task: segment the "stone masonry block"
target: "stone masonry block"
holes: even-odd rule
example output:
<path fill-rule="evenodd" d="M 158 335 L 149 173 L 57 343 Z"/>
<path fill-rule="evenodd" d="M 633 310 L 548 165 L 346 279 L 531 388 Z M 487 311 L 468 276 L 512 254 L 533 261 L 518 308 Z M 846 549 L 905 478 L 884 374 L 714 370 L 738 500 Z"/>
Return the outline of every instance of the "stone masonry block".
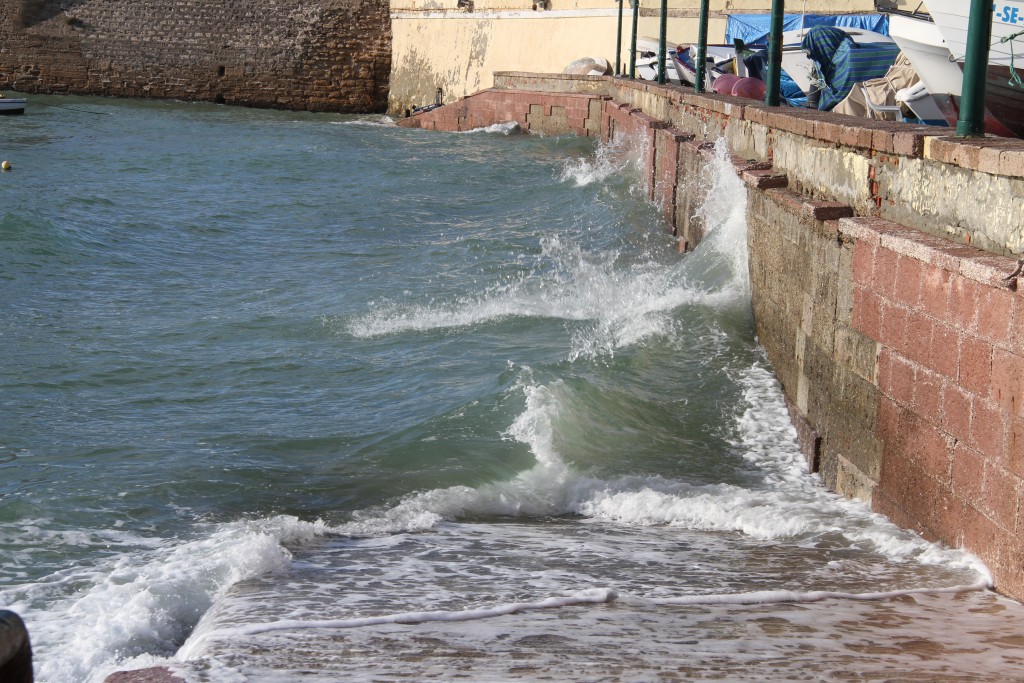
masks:
<path fill-rule="evenodd" d="M 985 397 L 989 396 L 992 377 L 992 365 L 993 347 L 987 342 L 972 335 L 964 335 L 961 340 L 959 362 L 959 382 L 964 389 L 976 395 Z"/>
<path fill-rule="evenodd" d="M 854 329 L 875 341 L 879 340 L 881 333 L 882 298 L 868 288 L 858 286 L 854 288 L 854 302 L 851 323 Z"/>
<path fill-rule="evenodd" d="M 985 465 L 983 492 L 981 500 L 983 511 L 999 526 L 1009 531 L 1014 531 L 1020 502 L 1020 494 L 1021 482 L 1017 476 L 989 460 Z"/>
<path fill-rule="evenodd" d="M 788 186 L 788 176 L 785 174 L 776 173 L 768 169 L 743 170 L 741 176 L 742 180 L 748 185 L 757 189 L 784 188 Z"/>
<path fill-rule="evenodd" d="M 994 348 L 992 365 L 993 371 L 991 398 L 1012 416 L 1019 417 L 1024 417 L 1024 357 L 1015 354 L 1000 348 Z"/>
<path fill-rule="evenodd" d="M 906 309 L 883 299 L 881 309 L 881 322 L 879 342 L 896 351 L 902 353 L 906 347 L 906 336 L 908 313 Z"/>
<path fill-rule="evenodd" d="M 878 248 L 875 253 L 873 278 L 875 283 L 874 288 L 882 297 L 891 298 L 896 285 L 896 280 L 898 269 L 899 254 L 887 248 Z"/>
<path fill-rule="evenodd" d="M 941 375 L 930 371 L 922 367 L 918 367 L 916 372 L 914 385 L 912 406 L 919 415 L 931 424 L 937 427 L 942 426 L 942 403 L 945 380 Z"/>
<path fill-rule="evenodd" d="M 974 396 L 972 402 L 969 444 L 985 456 L 1004 464 L 1006 463 L 1005 445 L 1009 416 L 995 403 L 985 398 Z"/>
<path fill-rule="evenodd" d="M 892 295 L 894 300 L 909 307 L 917 306 L 920 300 L 921 282 L 921 262 L 916 258 L 900 255 L 897 260 L 897 266 L 896 281 L 899 285 L 894 287 Z"/>
<path fill-rule="evenodd" d="M 945 486 L 949 486 L 954 442 L 944 433 L 915 414 L 909 412 L 904 423 L 904 451 L 915 463 L 921 471 Z"/>
<path fill-rule="evenodd" d="M 1011 417 L 1008 427 L 1007 442 L 1007 464 L 1008 468 L 1020 477 L 1024 478 L 1024 417 Z"/>
<path fill-rule="evenodd" d="M 981 499 L 984 481 L 985 460 L 981 454 L 969 448 L 966 444 L 958 442 L 955 447 L 952 460 L 951 481 L 951 487 L 954 495 L 966 502 L 975 502 Z"/>
<path fill-rule="evenodd" d="M 856 240 L 853 250 L 852 275 L 854 284 L 863 287 L 870 287 L 873 282 L 873 274 L 875 249 L 870 242 L 864 240 Z"/>
<path fill-rule="evenodd" d="M 1015 295 L 1008 290 L 986 287 L 979 290 L 978 330 L 979 336 L 996 346 L 1004 348 L 1010 348 L 1014 321 L 1014 303 Z"/>
<path fill-rule="evenodd" d="M 975 281 L 962 277 L 957 277 L 951 282 L 949 312 L 948 319 L 951 324 L 968 333 L 975 333 L 977 329 L 979 294 L 979 287 Z"/>
<path fill-rule="evenodd" d="M 905 346 L 902 353 L 918 364 L 927 365 L 930 359 L 930 347 L 935 321 L 918 310 L 908 308 L 907 315 Z"/>
<path fill-rule="evenodd" d="M 949 271 L 929 264 L 922 269 L 920 305 L 923 312 L 936 319 L 945 320 L 948 312 L 951 281 L 954 275 Z"/>
<path fill-rule="evenodd" d="M 920 132 L 899 131 L 894 133 L 893 138 L 893 149 L 896 154 L 909 157 L 920 158 L 924 152 L 924 143 L 925 135 Z"/>
<path fill-rule="evenodd" d="M 970 439 L 971 427 L 971 395 L 952 382 L 947 382 L 943 388 L 942 401 L 942 423 L 947 433 L 955 439 L 966 443 Z"/>

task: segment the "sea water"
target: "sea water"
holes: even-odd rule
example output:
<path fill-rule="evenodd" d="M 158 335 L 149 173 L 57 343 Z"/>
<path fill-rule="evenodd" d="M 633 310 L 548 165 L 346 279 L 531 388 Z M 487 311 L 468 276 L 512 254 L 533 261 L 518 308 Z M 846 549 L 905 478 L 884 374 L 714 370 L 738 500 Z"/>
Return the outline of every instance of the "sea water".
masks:
<path fill-rule="evenodd" d="M 1024 679 L 1024 609 L 985 590 L 990 578 L 975 557 L 927 543 L 856 503 L 836 497 L 805 471 L 779 387 L 753 333 L 746 259 L 744 191 L 721 154 L 707 173 L 687 176 L 710 190 L 701 212 L 711 234 L 694 253 L 679 255 L 643 185 L 638 142 L 526 135 L 509 125 L 458 135 L 401 129 L 386 118 L 299 114 L 182 103 L 34 97 L 25 116 L 0 122 L 0 154 L 14 165 L 0 182 L 0 606 L 18 611 L 29 624 L 40 682 L 99 681 L 115 670 L 161 665 L 192 681 L 389 680 L 617 680 Z"/>

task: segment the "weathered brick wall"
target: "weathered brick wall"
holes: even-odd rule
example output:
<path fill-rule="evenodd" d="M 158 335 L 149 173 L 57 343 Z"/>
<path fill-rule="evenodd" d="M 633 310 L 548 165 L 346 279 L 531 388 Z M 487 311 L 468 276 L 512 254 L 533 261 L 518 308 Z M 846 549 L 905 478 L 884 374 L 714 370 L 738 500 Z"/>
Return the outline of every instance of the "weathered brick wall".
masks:
<path fill-rule="evenodd" d="M 400 120 L 398 124 L 405 127 L 447 131 L 466 131 L 489 126 L 496 123 L 517 122 L 523 130 L 543 134 L 559 134 L 572 133 L 583 136 L 597 135 L 601 128 L 601 98 L 586 94 L 555 94 L 531 92 L 514 92 L 495 89 L 487 89 L 453 103 Z"/>
<path fill-rule="evenodd" d="M 93 94 L 211 101 L 250 106 L 321 111 L 376 112 L 386 110 L 390 55 L 389 2 L 379 0 L 111 0 L 0 0 L 0 86 L 25 92 Z"/>
<path fill-rule="evenodd" d="M 877 343 L 876 382 L 879 394 L 875 435 L 886 448 L 872 505 L 898 523 L 953 546 L 965 545 L 982 558 L 994 574 L 998 589 L 1016 596 L 1024 595 L 1024 511 L 1020 505 L 1024 489 L 1024 294 L 1008 276 L 1014 261 L 939 239 L 882 219 L 852 219 L 842 222 L 842 232 L 855 239 L 850 276 L 854 285 L 852 326 Z"/>

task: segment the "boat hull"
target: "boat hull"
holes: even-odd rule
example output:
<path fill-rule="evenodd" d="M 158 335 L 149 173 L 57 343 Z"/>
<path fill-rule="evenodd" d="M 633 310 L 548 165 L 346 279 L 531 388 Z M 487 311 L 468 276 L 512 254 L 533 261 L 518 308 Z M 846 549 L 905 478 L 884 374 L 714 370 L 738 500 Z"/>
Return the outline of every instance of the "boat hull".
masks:
<path fill-rule="evenodd" d="M 897 43 L 907 55 L 931 94 L 935 97 L 949 126 L 957 126 L 963 78 L 963 54 L 966 40 L 969 4 L 958 0 L 927 0 L 933 23 L 924 18 L 890 15 L 890 30 Z M 1024 1 L 1002 0 L 993 4 L 993 39 L 986 78 L 984 128 L 986 133 L 1003 136 L 1024 137 L 1024 89 L 1011 85 L 1010 45 L 999 42 L 1000 38 L 1024 29 Z M 1001 20 L 1016 17 L 1017 26 Z M 1014 49 L 1024 57 L 1024 45 Z M 1017 15 L 1010 12 L 1014 8 L 1018 8 Z"/>
<path fill-rule="evenodd" d="M 962 85 L 962 70 L 951 57 L 950 51 L 938 27 L 931 21 L 925 18 L 916 18 L 893 14 L 890 18 L 890 35 L 907 57 L 930 93 L 956 96 L 960 96 Z"/>
<path fill-rule="evenodd" d="M 1014 39 L 1012 48 L 1010 42 L 1004 43 L 1000 40 L 1024 30 L 1024 0 L 997 0 L 992 3 L 993 8 L 992 21 L 992 39 L 988 63 L 1009 66 L 1014 53 L 1019 60 L 1024 54 L 1024 36 Z M 963 60 L 965 56 L 968 30 L 970 3 L 963 0 L 927 0 L 928 10 L 956 60 Z"/>
<path fill-rule="evenodd" d="M 0 98 L 0 115 L 17 115 L 24 114 L 27 101 L 26 99 L 18 99 Z"/>

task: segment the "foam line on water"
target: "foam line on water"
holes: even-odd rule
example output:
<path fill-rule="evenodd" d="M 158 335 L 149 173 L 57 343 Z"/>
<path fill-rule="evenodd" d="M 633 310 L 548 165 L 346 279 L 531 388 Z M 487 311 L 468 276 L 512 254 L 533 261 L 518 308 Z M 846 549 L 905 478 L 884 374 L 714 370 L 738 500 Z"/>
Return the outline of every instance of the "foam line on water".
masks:
<path fill-rule="evenodd" d="M 498 123 L 482 127 L 475 128 L 465 131 L 458 131 L 461 134 L 499 133 L 497 134 L 509 135 L 523 132 L 518 122 L 514 121 Z"/>
<path fill-rule="evenodd" d="M 435 611 L 411 612 L 337 620 L 284 620 L 209 631 L 186 644 L 178 653 L 178 658 L 186 660 L 194 657 L 203 650 L 208 640 L 228 637 L 249 636 L 276 631 L 287 631 L 313 629 L 343 629 L 367 627 L 389 624 L 416 624 L 428 622 L 457 622 L 487 619 L 523 612 L 581 605 L 604 604 L 614 601 L 617 597 L 616 591 L 608 588 L 587 589 L 569 596 L 554 596 L 539 601 L 510 603 L 489 607 L 455 611 Z"/>
<path fill-rule="evenodd" d="M 971 584 L 934 588 L 915 588 L 889 591 L 856 593 L 836 591 L 806 591 L 802 592 L 785 590 L 759 591 L 731 594 L 694 595 L 652 599 L 636 598 L 625 598 L 624 602 L 673 606 L 704 605 L 745 605 L 791 603 L 811 603 L 829 600 L 880 601 L 915 595 L 930 594 L 954 594 L 989 590 L 992 586 L 991 582 L 986 578 Z"/>
<path fill-rule="evenodd" d="M 352 119 L 341 121 L 335 121 L 329 122 L 333 125 L 360 126 L 395 127 L 395 121 L 387 115 L 381 115 L 370 118 L 364 118 Z"/>

